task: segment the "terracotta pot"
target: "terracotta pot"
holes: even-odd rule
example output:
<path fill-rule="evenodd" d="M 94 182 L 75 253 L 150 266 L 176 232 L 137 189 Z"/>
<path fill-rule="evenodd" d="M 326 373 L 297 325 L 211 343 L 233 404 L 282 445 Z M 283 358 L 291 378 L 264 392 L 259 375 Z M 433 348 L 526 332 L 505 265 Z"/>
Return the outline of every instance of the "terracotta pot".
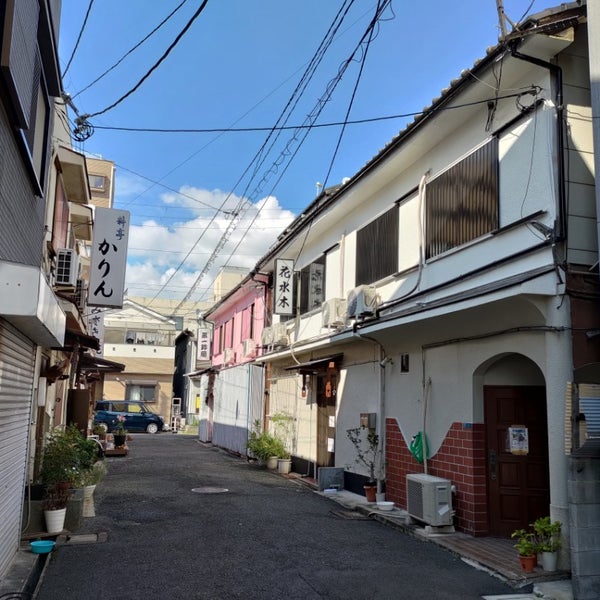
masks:
<path fill-rule="evenodd" d="M 519 556 L 519 560 L 521 565 L 522 570 L 526 573 L 530 573 L 533 572 L 535 567 L 537 563 L 537 555 L 532 555 L 530 556 Z"/>
<path fill-rule="evenodd" d="M 366 499 L 367 499 L 367 502 L 376 502 L 377 486 L 375 486 L 365 485 L 364 487 Z"/>

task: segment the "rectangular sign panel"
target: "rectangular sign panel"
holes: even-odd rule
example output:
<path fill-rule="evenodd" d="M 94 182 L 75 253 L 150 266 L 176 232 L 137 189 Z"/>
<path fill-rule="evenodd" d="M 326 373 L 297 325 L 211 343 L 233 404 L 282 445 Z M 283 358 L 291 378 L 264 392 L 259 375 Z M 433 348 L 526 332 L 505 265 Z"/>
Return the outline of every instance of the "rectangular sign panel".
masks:
<path fill-rule="evenodd" d="M 130 217 L 130 211 L 95 207 L 94 230 L 90 274 L 90 282 L 88 294 L 88 305 L 122 308 L 125 278 Z"/>
<path fill-rule="evenodd" d="M 275 265 L 274 288 L 274 303 L 273 312 L 278 315 L 291 316 L 294 314 L 294 261 L 290 259 L 275 259 Z"/>

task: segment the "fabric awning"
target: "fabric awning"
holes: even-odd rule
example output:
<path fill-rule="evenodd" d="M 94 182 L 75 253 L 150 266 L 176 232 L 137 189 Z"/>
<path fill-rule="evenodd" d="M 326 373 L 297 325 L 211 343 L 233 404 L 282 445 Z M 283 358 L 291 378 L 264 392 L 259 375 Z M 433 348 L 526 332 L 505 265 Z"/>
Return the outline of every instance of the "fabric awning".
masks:
<path fill-rule="evenodd" d="M 333 355 L 315 359 L 287 367 L 284 370 L 288 371 L 297 370 L 301 373 L 310 374 L 317 372 L 323 371 L 323 369 L 327 367 L 330 362 L 334 362 L 337 366 L 343 357 L 343 353 L 339 353 Z"/>

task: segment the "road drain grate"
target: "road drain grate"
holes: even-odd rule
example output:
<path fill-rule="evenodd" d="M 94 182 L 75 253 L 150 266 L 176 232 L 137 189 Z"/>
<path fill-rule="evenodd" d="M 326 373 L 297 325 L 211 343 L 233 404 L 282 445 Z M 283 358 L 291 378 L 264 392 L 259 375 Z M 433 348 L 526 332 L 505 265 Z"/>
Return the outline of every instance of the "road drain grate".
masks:
<path fill-rule="evenodd" d="M 230 492 L 227 488 L 223 488 L 206 486 L 206 487 L 193 488 L 191 491 L 194 493 L 203 494 L 214 494 Z"/>
<path fill-rule="evenodd" d="M 337 517 L 348 520 L 369 520 L 369 517 L 359 512 L 351 510 L 331 510 L 329 513 Z"/>

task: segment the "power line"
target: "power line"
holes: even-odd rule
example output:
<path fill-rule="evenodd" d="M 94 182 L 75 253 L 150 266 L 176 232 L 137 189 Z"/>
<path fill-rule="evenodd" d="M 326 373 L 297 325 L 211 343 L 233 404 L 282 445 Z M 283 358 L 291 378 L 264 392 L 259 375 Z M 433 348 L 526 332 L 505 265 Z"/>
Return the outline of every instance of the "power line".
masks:
<path fill-rule="evenodd" d="M 151 31 L 128 51 L 115 63 L 85 87 L 71 97 L 74 99 L 87 90 L 103 78 L 120 64 L 128 56 L 138 48 L 155 33 L 177 13 L 180 9 L 188 0 L 182 0 L 178 6 L 170 13 Z"/>
<path fill-rule="evenodd" d="M 145 133 L 239 133 L 294 130 L 327 128 L 341 126 L 362 124 L 420 116 L 433 112 L 433 109 L 424 109 L 419 111 L 383 116 L 359 119 L 355 119 L 322 123 L 275 126 L 235 127 L 209 128 L 154 128 L 115 126 L 94 126 L 95 129 L 104 130 Z M 490 101 L 514 98 L 519 96 L 525 91 L 538 89 L 537 86 L 525 86 L 518 92 L 487 99 L 434 109 L 438 111 L 454 110 L 480 104 L 485 104 Z"/>
<path fill-rule="evenodd" d="M 113 109 L 136 91 L 160 65 L 169 55 L 205 8 L 209 0 L 203 0 L 201 5 L 195 12 L 164 53 L 133 87 L 112 104 L 101 110 L 91 114 L 82 115 L 76 119 L 77 128 L 89 126 L 88 119 L 99 116 Z"/>
<path fill-rule="evenodd" d="M 90 0 L 84 19 L 82 26 L 79 33 L 74 47 L 71 55 L 69 59 L 66 67 L 62 74 L 63 79 L 65 77 L 69 69 L 74 57 L 77 50 L 84 31 L 87 23 L 90 12 L 94 2 L 94 0 Z"/>

